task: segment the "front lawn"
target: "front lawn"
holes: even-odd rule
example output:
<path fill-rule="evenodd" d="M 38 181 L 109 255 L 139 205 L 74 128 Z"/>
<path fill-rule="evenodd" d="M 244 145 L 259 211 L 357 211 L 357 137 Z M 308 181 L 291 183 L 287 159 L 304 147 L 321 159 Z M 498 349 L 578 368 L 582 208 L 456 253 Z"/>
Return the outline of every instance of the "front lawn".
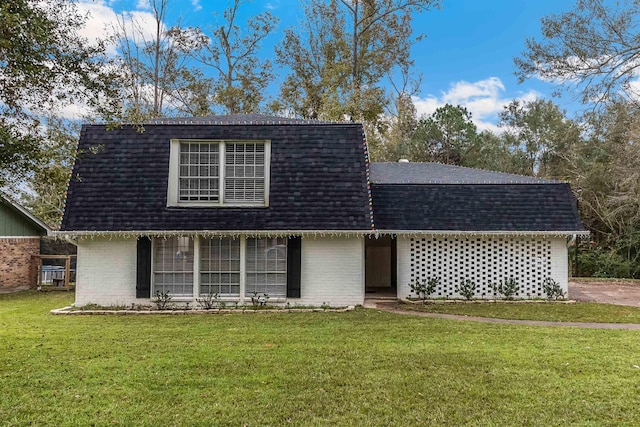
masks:
<path fill-rule="evenodd" d="M 640 308 L 620 305 L 580 302 L 567 304 L 561 303 L 492 303 L 488 302 L 480 303 L 467 303 L 462 301 L 458 303 L 448 303 L 444 304 L 438 303 L 415 304 L 399 302 L 397 308 L 404 310 L 411 310 L 428 312 L 508 319 L 577 322 L 616 323 L 640 323 Z"/>
<path fill-rule="evenodd" d="M 639 425 L 640 415 L 640 332 L 510 326 L 412 317 L 362 309 L 346 313 L 319 313 L 176 316 L 51 316 L 47 310 L 67 305 L 73 297 L 67 293 L 27 293 L 0 296 L 0 425 L 464 425 L 593 425 L 614 424 Z"/>

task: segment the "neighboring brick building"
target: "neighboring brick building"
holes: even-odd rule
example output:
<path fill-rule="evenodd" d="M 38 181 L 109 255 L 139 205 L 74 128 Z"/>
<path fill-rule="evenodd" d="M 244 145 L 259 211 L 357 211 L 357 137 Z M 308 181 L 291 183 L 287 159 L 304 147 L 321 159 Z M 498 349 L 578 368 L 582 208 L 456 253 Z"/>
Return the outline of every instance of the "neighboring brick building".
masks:
<path fill-rule="evenodd" d="M 33 287 L 37 284 L 37 260 L 33 255 L 39 255 L 41 237 L 47 235 L 51 231 L 47 225 L 30 213 L 23 207 L 16 203 L 9 200 L 0 194 L 0 291 L 23 289 Z"/>

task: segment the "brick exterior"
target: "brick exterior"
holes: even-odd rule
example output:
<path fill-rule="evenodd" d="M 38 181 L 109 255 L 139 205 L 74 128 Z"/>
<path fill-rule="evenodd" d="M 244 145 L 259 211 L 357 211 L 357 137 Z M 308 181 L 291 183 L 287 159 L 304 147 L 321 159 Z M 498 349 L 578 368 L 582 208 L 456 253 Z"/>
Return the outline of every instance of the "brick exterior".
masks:
<path fill-rule="evenodd" d="M 318 305 L 325 303 L 334 306 L 341 306 L 362 304 L 364 300 L 364 238 L 302 238 L 301 275 L 302 279 L 301 298 L 287 298 L 291 304 Z M 76 287 L 76 305 L 81 306 L 91 303 L 107 306 L 112 305 L 149 304 L 150 299 L 136 299 L 136 239 L 82 239 L 78 241 L 78 269 Z M 195 303 L 195 296 L 191 302 Z"/>
<path fill-rule="evenodd" d="M 0 238 L 0 289 L 5 290 L 36 287 L 37 282 L 37 259 L 31 256 L 40 254 L 40 237 L 32 238 Z"/>

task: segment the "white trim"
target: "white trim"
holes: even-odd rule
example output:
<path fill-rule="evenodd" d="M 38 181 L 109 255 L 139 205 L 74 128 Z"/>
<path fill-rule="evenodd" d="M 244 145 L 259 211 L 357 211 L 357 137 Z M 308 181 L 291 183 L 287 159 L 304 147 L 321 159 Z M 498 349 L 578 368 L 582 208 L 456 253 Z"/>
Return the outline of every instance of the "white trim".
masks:
<path fill-rule="evenodd" d="M 243 236 L 239 238 L 240 244 L 240 287 L 239 292 L 240 290 L 239 302 L 244 303 L 246 296 L 246 237 Z"/>
<path fill-rule="evenodd" d="M 54 231 L 53 235 L 59 239 L 86 237 L 92 238 L 99 237 L 109 238 L 118 237 L 132 237 L 146 236 L 157 237 L 180 236 L 202 236 L 206 237 L 227 236 L 237 237 L 246 236 L 286 237 L 291 236 L 316 237 L 347 236 L 378 236 L 382 235 L 405 236 L 427 235 L 440 236 L 540 236 L 561 237 L 572 236 L 585 237 L 590 235 L 590 231 L 469 231 L 447 230 L 326 230 L 295 230 L 186 230 L 182 231 L 170 230 L 145 230 L 123 231 Z"/>
<path fill-rule="evenodd" d="M 220 208 L 230 207 L 235 208 L 240 207 L 245 208 L 264 208 L 269 207 L 269 195 L 271 140 L 267 139 L 258 140 L 229 139 L 185 139 L 170 139 L 170 152 L 168 170 L 167 201 L 166 206 L 170 208 L 195 207 Z M 226 144 L 262 144 L 264 147 L 264 203 L 231 203 L 225 202 L 226 149 Z M 217 144 L 219 147 L 218 157 L 219 161 L 218 188 L 218 201 L 179 201 L 179 182 L 180 148 L 180 143 L 197 144 Z"/>
<path fill-rule="evenodd" d="M 194 271 L 193 280 L 193 298 L 200 298 L 200 283 L 201 279 L 200 264 L 201 255 L 200 254 L 200 236 L 196 235 L 193 236 L 194 246 L 194 252 L 193 273 Z"/>

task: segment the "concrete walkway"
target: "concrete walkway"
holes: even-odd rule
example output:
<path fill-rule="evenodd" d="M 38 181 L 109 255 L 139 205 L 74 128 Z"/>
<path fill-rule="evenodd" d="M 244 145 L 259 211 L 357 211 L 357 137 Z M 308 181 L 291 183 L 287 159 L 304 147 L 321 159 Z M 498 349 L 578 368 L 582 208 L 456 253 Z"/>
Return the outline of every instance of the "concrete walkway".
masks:
<path fill-rule="evenodd" d="M 595 279 L 587 281 L 570 281 L 569 286 L 569 298 L 577 301 L 602 303 L 640 307 L 640 285 L 636 282 L 628 282 L 598 281 Z"/>
<path fill-rule="evenodd" d="M 365 308 L 375 309 L 405 315 L 463 321 L 470 321 L 486 323 L 532 326 L 559 327 L 573 327 L 595 329 L 640 330 L 640 324 L 610 323 L 560 322 L 543 321 L 527 320 L 503 319 L 449 314 L 422 312 L 410 310 L 402 310 L 397 308 L 397 303 L 392 301 L 386 300 L 366 299 L 364 305 Z"/>

